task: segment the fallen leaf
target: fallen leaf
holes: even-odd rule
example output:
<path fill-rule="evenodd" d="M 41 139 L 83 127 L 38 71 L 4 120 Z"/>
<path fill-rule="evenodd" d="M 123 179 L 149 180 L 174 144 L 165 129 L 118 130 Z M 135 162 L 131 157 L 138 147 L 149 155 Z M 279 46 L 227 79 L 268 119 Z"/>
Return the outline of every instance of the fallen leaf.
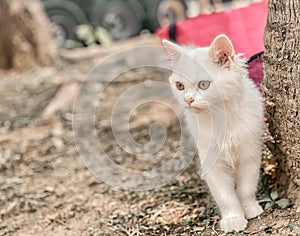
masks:
<path fill-rule="evenodd" d="M 295 222 L 291 221 L 290 221 L 288 225 L 288 226 L 292 231 L 293 232 L 299 235 L 300 235 L 300 228 Z"/>
<path fill-rule="evenodd" d="M 277 191 L 278 190 L 273 189 L 271 192 L 270 196 L 273 201 L 277 199 L 278 199 L 279 195 Z"/>
<path fill-rule="evenodd" d="M 279 207 L 283 209 L 287 208 L 290 204 L 290 203 L 289 199 L 285 198 L 283 198 L 275 202 Z"/>

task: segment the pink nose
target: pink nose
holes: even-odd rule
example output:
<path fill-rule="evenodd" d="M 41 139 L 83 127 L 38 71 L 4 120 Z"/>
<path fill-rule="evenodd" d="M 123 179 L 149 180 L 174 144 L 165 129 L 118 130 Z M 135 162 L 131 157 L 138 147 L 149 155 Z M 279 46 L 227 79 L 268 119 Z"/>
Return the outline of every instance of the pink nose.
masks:
<path fill-rule="evenodd" d="M 194 102 L 194 99 L 193 98 L 189 98 L 185 100 L 187 101 L 186 102 L 190 105 Z"/>

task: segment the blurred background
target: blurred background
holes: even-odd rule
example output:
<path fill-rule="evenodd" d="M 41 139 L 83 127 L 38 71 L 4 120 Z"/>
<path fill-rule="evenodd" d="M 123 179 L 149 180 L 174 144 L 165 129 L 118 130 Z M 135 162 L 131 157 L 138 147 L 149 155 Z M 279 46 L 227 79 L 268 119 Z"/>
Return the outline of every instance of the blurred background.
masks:
<path fill-rule="evenodd" d="M 69 40 L 78 41 L 86 45 L 94 43 L 107 43 L 111 40 L 120 40 L 129 38 L 140 34 L 149 32 L 153 33 L 160 27 L 164 27 L 186 18 L 195 17 L 202 12 L 206 14 L 228 10 L 247 5 L 260 0 L 165 0 L 91 0 L 87 1 L 83 0 L 42 0 L 43 5 L 46 13 L 52 23 L 52 30 L 54 38 L 58 47 L 73 47 Z"/>

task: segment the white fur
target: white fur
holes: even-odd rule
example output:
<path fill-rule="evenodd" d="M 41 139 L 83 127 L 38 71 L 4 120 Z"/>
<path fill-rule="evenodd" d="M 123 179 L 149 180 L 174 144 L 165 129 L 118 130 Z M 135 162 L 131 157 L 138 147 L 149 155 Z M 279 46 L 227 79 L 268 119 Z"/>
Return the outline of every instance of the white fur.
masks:
<path fill-rule="evenodd" d="M 169 52 L 173 50 L 182 55 L 186 54 L 195 60 L 208 72 L 209 76 L 201 74 L 197 75 L 199 68 L 195 68 L 184 56 L 178 57 L 173 61 L 174 71 L 169 80 L 174 94 L 180 104 L 184 107 L 187 124 L 197 145 L 201 162 L 205 161 L 205 158 L 216 158 L 207 156 L 208 145 L 215 145 L 220 147 L 220 154 L 215 164 L 207 174 L 203 176 L 222 214 L 221 229 L 226 232 L 244 230 L 247 225 L 247 219 L 253 218 L 261 214 L 263 210 L 258 204 L 255 197 L 261 159 L 261 138 L 264 127 L 262 119 L 263 113 L 262 96 L 248 75 L 245 66 L 245 60 L 238 55 L 233 55 L 233 59 L 229 59 L 227 64 L 222 65 L 215 63 L 209 55 L 209 50 L 213 47 L 192 49 L 178 46 L 167 41 L 163 41 Z M 187 79 L 175 72 L 178 67 L 186 68 L 187 71 L 192 72 L 196 75 Z M 206 90 L 199 89 L 197 85 L 200 80 L 211 80 L 211 86 Z M 212 128 L 224 130 L 224 134 L 214 139 Z M 179 91 L 176 87 L 177 80 L 186 86 L 183 91 Z M 184 100 L 190 97 L 196 99 L 190 107 Z"/>

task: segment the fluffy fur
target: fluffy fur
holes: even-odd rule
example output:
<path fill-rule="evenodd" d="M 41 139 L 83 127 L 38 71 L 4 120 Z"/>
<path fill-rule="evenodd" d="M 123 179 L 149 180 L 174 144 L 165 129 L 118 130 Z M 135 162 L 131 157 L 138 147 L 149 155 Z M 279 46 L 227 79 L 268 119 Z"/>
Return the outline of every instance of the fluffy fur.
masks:
<path fill-rule="evenodd" d="M 220 224 L 222 230 L 226 232 L 244 230 L 247 225 L 247 220 L 259 216 L 263 211 L 257 202 L 255 196 L 259 174 L 261 158 L 261 139 L 264 127 L 262 119 L 263 115 L 262 97 L 255 85 L 248 76 L 245 61 L 241 56 L 235 54 L 231 41 L 224 35 L 219 35 L 212 43 L 210 47 L 204 48 L 185 48 L 165 40 L 163 43 L 168 52 L 174 71 L 169 79 L 174 95 L 180 104 L 184 107 L 187 124 L 197 145 L 201 162 L 204 163 L 206 159 L 215 160 L 208 171 L 202 173 L 216 202 L 220 209 L 222 216 Z M 191 76 L 185 77 L 176 72 L 176 68 L 184 68 Z M 211 156 L 211 153 L 207 152 L 210 144 L 217 149 L 219 154 Z M 199 67 L 187 60 L 187 56 L 196 61 Z M 201 85 L 208 85 L 208 89 L 200 89 Z M 207 73 L 198 72 L 201 66 Z M 220 130 L 221 135 L 214 135 Z M 199 86 L 199 81 L 206 81 L 203 83 Z"/>

